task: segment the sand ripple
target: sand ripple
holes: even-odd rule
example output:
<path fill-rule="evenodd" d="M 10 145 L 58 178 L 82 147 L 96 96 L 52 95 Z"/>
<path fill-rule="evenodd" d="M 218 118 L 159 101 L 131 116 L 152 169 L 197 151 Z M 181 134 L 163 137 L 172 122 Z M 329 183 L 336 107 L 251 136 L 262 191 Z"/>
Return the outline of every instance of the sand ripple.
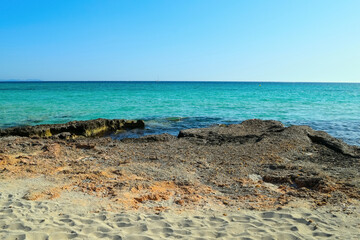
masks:
<path fill-rule="evenodd" d="M 172 212 L 163 212 L 158 214 L 150 214 L 139 212 L 127 212 L 119 213 L 106 211 L 94 212 L 90 200 L 88 204 L 79 205 L 64 199 L 55 200 L 32 201 L 23 199 L 21 191 L 9 193 L 8 188 L 4 184 L 0 184 L 4 190 L 0 195 L 0 239 L 13 240 L 31 239 L 36 240 L 81 239 L 111 239 L 116 240 L 125 239 L 129 240 L 134 239 L 219 239 L 320 239 L 324 238 L 337 239 L 360 239 L 358 213 L 347 215 L 341 212 L 332 212 L 328 209 L 311 210 L 304 208 L 293 208 L 270 211 L 237 210 L 236 212 L 221 213 L 209 210 L 178 213 Z"/>

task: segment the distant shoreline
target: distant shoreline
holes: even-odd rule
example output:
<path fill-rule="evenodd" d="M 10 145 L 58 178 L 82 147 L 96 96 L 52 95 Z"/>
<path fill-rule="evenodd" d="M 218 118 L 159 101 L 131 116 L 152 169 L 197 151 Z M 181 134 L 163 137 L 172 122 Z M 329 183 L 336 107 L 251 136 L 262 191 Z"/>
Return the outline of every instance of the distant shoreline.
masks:
<path fill-rule="evenodd" d="M 287 84 L 360 84 L 360 82 L 320 82 L 322 81 L 314 82 L 296 82 L 274 81 L 225 81 L 227 80 L 221 81 L 222 80 L 216 81 L 156 81 L 152 80 L 146 81 L 147 80 L 141 81 L 123 80 L 119 81 L 103 80 L 94 80 L 87 81 L 89 80 L 79 81 L 57 81 L 37 80 L 0 80 L 0 83 L 160 83 L 158 84 L 165 83 L 249 83 L 264 84 L 268 83 Z"/>

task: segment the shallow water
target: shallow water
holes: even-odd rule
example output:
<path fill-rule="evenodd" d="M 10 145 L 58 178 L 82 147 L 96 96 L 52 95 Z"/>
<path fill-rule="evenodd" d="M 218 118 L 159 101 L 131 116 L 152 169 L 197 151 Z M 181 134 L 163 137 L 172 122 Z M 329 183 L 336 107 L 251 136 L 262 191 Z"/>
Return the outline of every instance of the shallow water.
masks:
<path fill-rule="evenodd" d="M 32 125 L 50 123 L 63 123 L 74 120 L 85 120 L 99 118 L 145 119 L 147 127 L 145 131 L 136 131 L 113 137 L 119 138 L 165 132 L 176 134 L 180 129 L 196 127 L 204 127 L 220 123 L 238 123 L 246 119 L 258 118 L 279 120 L 288 125 L 295 124 L 309 125 L 315 129 L 325 131 L 336 137 L 340 138 L 350 144 L 360 145 L 360 84 L 318 83 L 286 83 L 222 82 L 28 82 L 24 83 L 0 83 L 0 128 L 23 125 Z"/>

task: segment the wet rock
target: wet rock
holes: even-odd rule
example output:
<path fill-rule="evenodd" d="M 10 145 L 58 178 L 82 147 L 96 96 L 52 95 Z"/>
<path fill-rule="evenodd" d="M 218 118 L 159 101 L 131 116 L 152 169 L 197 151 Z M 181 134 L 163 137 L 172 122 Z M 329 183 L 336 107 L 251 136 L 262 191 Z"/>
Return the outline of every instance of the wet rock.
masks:
<path fill-rule="evenodd" d="M 54 136 L 64 139 L 74 138 L 80 136 L 85 137 L 100 136 L 105 134 L 122 130 L 140 128 L 144 128 L 144 121 L 140 120 L 107 119 L 94 119 L 96 120 L 82 121 L 75 121 L 63 124 L 44 125 L 30 126 L 9 128 L 5 129 L 0 129 L 0 137 L 9 136 L 39 137 L 46 138 Z"/>

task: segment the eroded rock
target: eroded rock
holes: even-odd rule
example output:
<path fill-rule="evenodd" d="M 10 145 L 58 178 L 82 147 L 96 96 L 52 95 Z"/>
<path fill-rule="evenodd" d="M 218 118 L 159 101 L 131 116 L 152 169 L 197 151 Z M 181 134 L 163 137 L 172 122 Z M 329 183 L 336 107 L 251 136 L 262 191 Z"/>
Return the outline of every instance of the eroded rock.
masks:
<path fill-rule="evenodd" d="M 33 126 L 16 127 L 4 129 L 0 129 L 0 137 L 9 136 L 37 137 L 46 138 L 54 136 L 55 137 L 63 139 L 68 139 L 75 138 L 81 136 L 88 137 L 99 136 L 103 135 L 107 133 L 114 132 L 121 130 L 140 128 L 144 128 L 144 121 L 140 120 L 108 119 L 103 119 L 99 118 L 99 119 L 84 121 L 75 121 L 63 124 L 49 124 Z"/>

